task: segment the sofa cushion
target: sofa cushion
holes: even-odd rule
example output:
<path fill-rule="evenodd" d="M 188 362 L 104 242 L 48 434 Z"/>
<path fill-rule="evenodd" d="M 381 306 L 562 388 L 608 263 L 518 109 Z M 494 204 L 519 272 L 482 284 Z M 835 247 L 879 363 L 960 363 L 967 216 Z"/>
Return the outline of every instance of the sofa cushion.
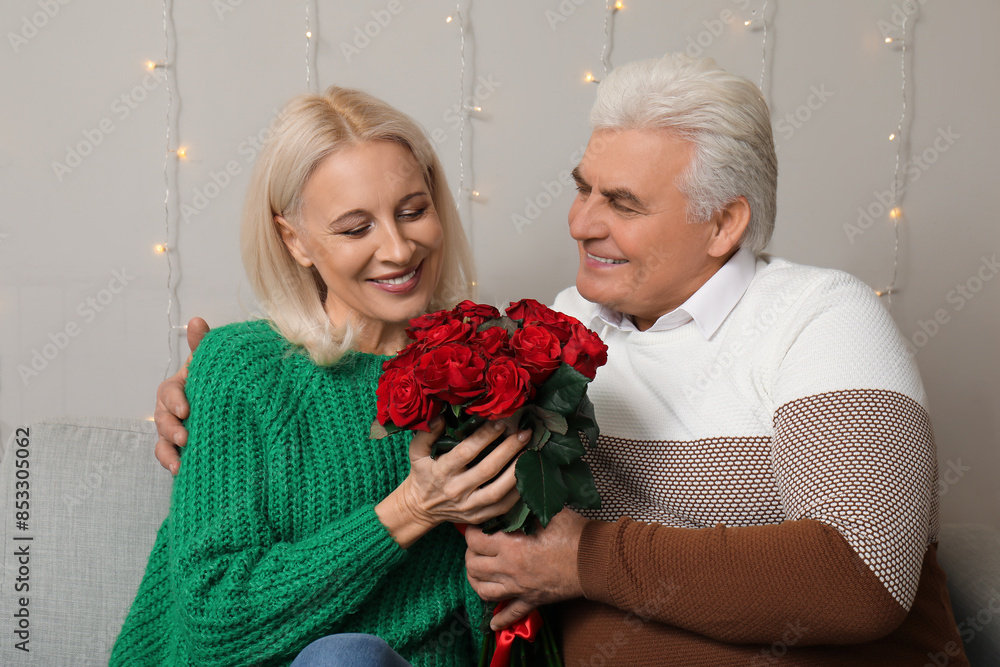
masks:
<path fill-rule="evenodd" d="M 1000 665 L 1000 533 L 988 526 L 972 524 L 944 524 L 940 530 L 938 559 L 947 576 L 947 583 L 954 613 L 971 665 Z"/>
<path fill-rule="evenodd" d="M 154 459 L 155 427 L 150 421 L 104 418 L 100 419 L 54 419 L 41 421 L 13 434 L 0 465 L 0 507 L 7 508 L 0 523 L 3 552 L 0 574 L 0 615 L 4 640 L 0 645 L 0 665 L 106 665 L 112 647 L 142 577 L 156 532 L 168 512 L 172 478 Z M 28 653 L 16 646 L 24 639 Z M 12 633 L 25 625 L 20 636 Z"/>

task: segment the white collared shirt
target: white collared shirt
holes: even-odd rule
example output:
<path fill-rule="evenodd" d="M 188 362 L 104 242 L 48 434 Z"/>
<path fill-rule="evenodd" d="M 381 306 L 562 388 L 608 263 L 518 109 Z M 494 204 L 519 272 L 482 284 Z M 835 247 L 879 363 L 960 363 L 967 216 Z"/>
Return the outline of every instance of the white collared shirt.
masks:
<path fill-rule="evenodd" d="M 742 297 L 754 276 L 756 267 L 756 258 L 752 252 L 741 247 L 720 269 L 680 306 L 662 316 L 646 331 L 651 332 L 672 330 L 693 320 L 705 339 L 711 338 Z M 621 312 L 596 303 L 594 313 L 606 323 L 623 331 L 638 331 L 633 321 Z"/>

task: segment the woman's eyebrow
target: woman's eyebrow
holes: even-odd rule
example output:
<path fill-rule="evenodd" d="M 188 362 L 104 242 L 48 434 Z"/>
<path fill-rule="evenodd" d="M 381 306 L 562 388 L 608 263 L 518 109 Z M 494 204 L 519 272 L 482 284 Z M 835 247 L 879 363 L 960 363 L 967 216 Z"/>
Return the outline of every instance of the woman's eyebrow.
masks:
<path fill-rule="evenodd" d="M 405 196 L 399 201 L 400 206 L 401 205 L 406 203 L 410 200 L 417 197 L 427 195 L 427 192 L 423 191 L 418 191 Z"/>
<path fill-rule="evenodd" d="M 332 221 L 330 223 L 329 227 L 346 227 L 361 221 L 368 217 L 369 214 L 363 209 L 355 209 L 342 214 Z"/>

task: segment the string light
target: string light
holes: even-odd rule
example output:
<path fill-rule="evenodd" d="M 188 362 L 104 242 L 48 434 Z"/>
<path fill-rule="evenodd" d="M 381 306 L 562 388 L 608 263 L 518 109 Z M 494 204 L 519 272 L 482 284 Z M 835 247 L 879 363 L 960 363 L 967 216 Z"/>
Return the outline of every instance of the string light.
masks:
<path fill-rule="evenodd" d="M 305 48 L 306 90 L 310 90 L 311 80 L 310 60 L 311 40 L 312 36 L 310 16 L 310 2 L 313 0 L 306 0 L 305 5 L 305 24 L 306 29 L 305 36 Z"/>
<path fill-rule="evenodd" d="M 186 157 L 187 149 L 179 146 L 176 150 L 171 149 L 171 121 L 174 92 L 170 84 L 169 74 L 164 80 L 166 86 L 167 100 L 165 115 L 165 141 L 166 147 L 163 168 L 163 174 L 165 194 L 164 199 L 164 242 L 156 245 L 153 251 L 166 257 L 167 269 L 166 285 L 167 299 L 166 317 L 168 329 L 167 335 L 168 353 L 167 363 L 164 373 L 164 379 L 168 376 L 173 364 L 174 331 L 173 316 L 173 305 L 175 298 L 175 288 L 173 282 L 173 264 L 171 248 L 168 244 L 171 237 L 170 212 L 169 200 L 171 192 L 169 174 L 170 154 L 174 153 L 180 158 Z M 169 61 L 170 35 L 173 28 L 171 13 L 168 6 L 169 0 L 162 0 L 164 47 L 164 58 L 150 67 L 147 61 L 147 68 L 165 67 Z"/>
<path fill-rule="evenodd" d="M 454 17 L 453 15 L 450 15 L 445 19 L 446 23 L 450 23 L 452 22 Z"/>
<path fill-rule="evenodd" d="M 876 296 L 887 296 L 887 310 L 892 313 L 892 295 L 898 291 L 896 287 L 899 264 L 899 226 L 903 216 L 901 204 L 904 193 L 904 176 L 900 171 L 903 160 L 902 152 L 904 148 L 903 134 L 907 115 L 907 79 L 906 72 L 907 42 L 906 37 L 909 14 L 905 14 L 897 38 L 890 35 L 885 37 L 885 43 L 895 49 L 900 49 L 901 113 L 896 130 L 890 134 L 890 141 L 900 140 L 896 144 L 896 152 L 893 181 L 891 189 L 892 203 L 889 212 L 889 217 L 893 224 L 894 247 L 893 252 L 893 270 L 889 285 L 881 290 L 876 290 Z"/>
<path fill-rule="evenodd" d="M 594 76 L 591 72 L 587 72 L 584 77 L 584 81 L 588 83 L 600 83 L 600 81 L 594 77 Z"/>
<path fill-rule="evenodd" d="M 601 54 L 601 59 L 604 70 L 604 74 L 606 77 L 611 68 L 610 59 L 611 50 L 613 49 L 613 37 L 615 16 L 624 6 L 620 1 L 607 6 L 605 14 L 604 26 L 605 38 Z M 596 81 L 591 75 L 590 81 Z"/>
<path fill-rule="evenodd" d="M 761 53 L 762 59 L 759 87 L 761 94 L 765 96 L 765 101 L 769 96 L 764 91 L 764 86 L 767 63 L 767 51 L 768 41 L 767 18 L 768 0 L 764 0 L 759 17 L 752 16 L 748 27 L 753 31 L 763 30 Z M 752 14 L 756 14 L 755 10 Z"/>
<path fill-rule="evenodd" d="M 166 68 L 167 66 L 166 61 L 158 61 L 146 60 L 145 66 L 148 71 L 153 71 L 158 68 Z"/>

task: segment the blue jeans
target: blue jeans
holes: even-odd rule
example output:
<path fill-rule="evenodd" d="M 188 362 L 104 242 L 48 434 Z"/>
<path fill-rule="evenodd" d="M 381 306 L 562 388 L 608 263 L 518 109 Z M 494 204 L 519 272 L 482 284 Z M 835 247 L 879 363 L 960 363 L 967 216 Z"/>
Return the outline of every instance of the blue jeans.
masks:
<path fill-rule="evenodd" d="M 292 667 L 353 667 L 357 666 L 374 667 L 411 667 L 409 663 L 398 654 L 382 639 L 374 635 L 354 633 L 344 633 L 326 636 L 310 643 L 293 661 Z"/>

